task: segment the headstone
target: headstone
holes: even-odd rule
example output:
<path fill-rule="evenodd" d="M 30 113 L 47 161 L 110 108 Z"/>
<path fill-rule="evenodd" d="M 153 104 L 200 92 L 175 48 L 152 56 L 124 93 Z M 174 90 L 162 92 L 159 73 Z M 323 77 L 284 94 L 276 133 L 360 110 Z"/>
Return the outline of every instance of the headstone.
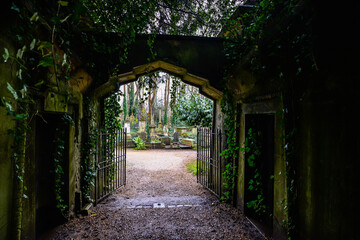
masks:
<path fill-rule="evenodd" d="M 195 127 L 192 128 L 192 133 L 193 135 L 197 135 L 197 128 Z"/>
<path fill-rule="evenodd" d="M 173 135 L 173 141 L 174 143 L 178 143 L 179 141 L 179 133 L 177 132 L 176 131 Z"/>
<path fill-rule="evenodd" d="M 163 128 L 163 132 L 165 136 L 168 136 L 168 130 L 167 126 L 164 126 Z"/>
<path fill-rule="evenodd" d="M 161 108 L 159 111 L 159 119 L 158 126 L 160 129 L 162 125 L 161 116 Z"/>
<path fill-rule="evenodd" d="M 178 132 L 180 136 L 186 135 L 186 132 L 187 128 L 185 127 L 176 127 L 176 132 Z"/>
<path fill-rule="evenodd" d="M 144 132 L 145 132 L 146 125 L 146 121 L 142 120 L 140 120 L 139 123 L 139 132 L 138 130 L 139 133 Z"/>
<path fill-rule="evenodd" d="M 130 126 L 130 122 L 125 122 L 124 127 L 124 128 L 126 131 L 126 136 L 128 139 L 131 138 Z"/>
<path fill-rule="evenodd" d="M 165 136 L 161 138 L 162 144 L 166 145 L 170 145 L 170 138 L 167 136 Z"/>
<path fill-rule="evenodd" d="M 155 130 L 156 126 L 152 124 L 150 126 L 149 124 L 150 133 L 150 137 L 152 142 L 155 141 L 155 140 L 157 136 Z"/>
<path fill-rule="evenodd" d="M 147 136 L 145 132 L 140 132 L 139 136 L 145 143 L 146 141 Z"/>

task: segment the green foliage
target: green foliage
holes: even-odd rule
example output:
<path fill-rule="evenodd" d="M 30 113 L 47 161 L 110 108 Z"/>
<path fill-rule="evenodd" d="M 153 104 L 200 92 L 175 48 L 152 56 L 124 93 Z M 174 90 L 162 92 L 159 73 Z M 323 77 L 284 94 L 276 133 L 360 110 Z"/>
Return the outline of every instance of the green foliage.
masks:
<path fill-rule="evenodd" d="M 254 169 L 253 174 L 250 179 L 248 183 L 248 190 L 254 192 L 257 197 L 254 199 L 246 203 L 246 207 L 251 208 L 257 213 L 261 215 L 262 214 L 269 214 L 264 201 L 264 188 L 262 178 L 264 177 L 260 173 L 257 167 L 257 161 L 261 154 L 261 147 L 259 144 L 258 137 L 262 135 L 261 131 L 254 132 L 253 128 L 249 128 L 245 140 L 244 146 L 240 150 L 245 152 L 246 162 L 249 167 Z"/>
<path fill-rule="evenodd" d="M 140 138 L 138 137 L 137 136 L 134 140 L 136 147 L 134 148 L 138 150 L 142 150 L 146 149 L 144 141 Z"/>
<path fill-rule="evenodd" d="M 146 124 L 145 129 L 147 137 L 146 141 L 149 142 L 151 141 L 150 135 L 150 131 L 149 124 L 147 121 Z"/>
<path fill-rule="evenodd" d="M 132 82 L 129 86 L 129 107 L 128 116 L 130 117 L 131 115 L 136 116 L 136 112 L 137 110 L 135 104 L 134 90 L 134 86 Z M 125 114 L 125 111 L 124 112 Z"/>
<path fill-rule="evenodd" d="M 121 93 L 113 93 L 108 97 L 104 100 L 104 104 L 105 122 L 104 130 L 108 132 L 113 132 L 118 131 L 121 127 L 120 113 L 122 112 L 121 107 L 117 100 L 118 96 Z"/>
<path fill-rule="evenodd" d="M 193 126 L 212 127 L 213 104 L 212 100 L 202 97 L 197 94 L 191 94 L 190 99 L 185 95 L 179 98 L 178 106 L 175 112 L 175 115 L 188 126 Z"/>
<path fill-rule="evenodd" d="M 233 97 L 232 93 L 225 87 L 221 105 L 221 109 L 225 116 L 224 120 L 225 126 L 225 131 L 227 146 L 221 153 L 225 162 L 225 168 L 222 174 L 223 180 L 223 196 L 221 196 L 221 200 L 228 203 L 233 201 L 234 189 L 235 188 L 236 170 L 235 161 L 237 161 L 238 152 L 239 148 L 236 139 L 236 122 L 235 118 L 236 114 L 236 106 Z M 224 80 L 227 82 L 228 80 L 225 76 Z"/>
<path fill-rule="evenodd" d="M 66 192 L 65 182 L 66 182 L 64 169 L 66 163 L 63 161 L 66 157 L 66 151 L 65 147 L 66 139 L 66 132 L 67 126 L 75 124 L 70 115 L 64 114 L 61 118 L 61 122 L 57 128 L 56 127 L 55 138 L 53 144 L 55 147 L 53 154 L 53 169 L 55 184 L 55 189 L 54 187 L 56 202 L 57 200 L 57 208 L 61 211 L 62 215 L 66 218 L 68 217 L 68 207 L 65 200 Z"/>
<path fill-rule="evenodd" d="M 124 92 L 123 97 L 123 109 L 122 107 L 123 115 L 123 121 L 125 124 L 127 113 L 128 115 L 127 103 L 126 92 Z M 131 110 L 130 108 L 129 110 Z"/>
<path fill-rule="evenodd" d="M 94 182 L 96 174 L 95 165 L 94 161 L 92 157 L 96 154 L 96 149 L 97 131 L 95 127 L 95 111 L 88 97 L 85 97 L 83 104 L 83 112 L 84 116 L 82 119 L 82 127 L 83 125 L 82 134 L 82 139 L 83 143 L 81 147 L 81 190 L 83 202 L 93 202 L 91 195 L 91 191 L 94 186 Z"/>
<path fill-rule="evenodd" d="M 163 125 L 167 125 L 168 121 L 168 117 L 167 112 L 166 110 L 165 113 L 164 113 L 162 121 Z"/>
<path fill-rule="evenodd" d="M 193 161 L 186 163 L 187 170 L 188 172 L 192 172 L 194 176 L 197 174 L 197 161 Z"/>
<path fill-rule="evenodd" d="M 226 25 L 225 31 L 225 51 L 228 62 L 228 69 L 234 69 L 236 64 L 241 62 L 243 67 L 254 75 L 258 82 L 273 81 L 279 87 L 278 91 L 282 92 L 284 107 L 282 114 L 284 114 L 283 130 L 285 134 L 282 138 L 284 143 L 286 167 L 287 189 L 287 203 L 286 207 L 289 221 L 287 223 L 288 234 L 289 238 L 297 234 L 293 231 L 295 227 L 294 215 L 296 214 L 292 207 L 296 201 L 296 190 L 295 185 L 296 174 L 295 170 L 294 143 L 295 122 L 298 117 L 293 109 L 297 102 L 301 101 L 305 94 L 300 90 L 294 87 L 296 81 L 305 81 L 319 71 L 316 58 L 316 53 L 314 50 L 314 41 L 317 37 L 312 28 L 315 14 L 312 3 L 298 0 L 285 1 L 279 0 L 262 0 L 258 6 L 237 17 L 229 18 Z"/>

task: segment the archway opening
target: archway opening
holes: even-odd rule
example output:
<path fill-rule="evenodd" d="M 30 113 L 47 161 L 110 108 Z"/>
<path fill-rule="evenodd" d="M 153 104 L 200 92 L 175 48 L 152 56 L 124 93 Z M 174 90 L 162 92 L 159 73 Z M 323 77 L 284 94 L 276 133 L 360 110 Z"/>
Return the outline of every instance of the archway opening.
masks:
<path fill-rule="evenodd" d="M 145 143 L 147 148 L 194 148 L 196 144 L 196 128 L 201 127 L 212 128 L 213 124 L 213 112 L 214 101 L 199 93 L 199 89 L 182 81 L 180 77 L 172 75 L 163 71 L 158 71 L 139 76 L 136 81 L 131 82 L 118 87 L 116 91 L 104 100 L 104 126 L 106 130 L 115 125 L 125 127 L 127 131 L 127 147 L 133 147 L 142 148 L 135 143 L 139 143 L 140 139 Z M 113 115 L 117 112 L 117 116 Z"/>

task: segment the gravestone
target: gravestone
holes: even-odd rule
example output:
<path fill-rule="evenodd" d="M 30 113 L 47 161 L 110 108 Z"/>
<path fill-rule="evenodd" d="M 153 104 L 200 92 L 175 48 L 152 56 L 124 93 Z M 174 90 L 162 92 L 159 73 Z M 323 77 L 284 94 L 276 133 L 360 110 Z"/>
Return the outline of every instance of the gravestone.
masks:
<path fill-rule="evenodd" d="M 174 143 L 178 143 L 179 141 L 179 133 L 177 132 L 176 131 L 173 135 L 173 141 Z"/>
<path fill-rule="evenodd" d="M 161 114 L 161 108 L 159 111 L 159 117 L 158 128 L 161 128 L 162 127 Z"/>
<path fill-rule="evenodd" d="M 197 128 L 195 127 L 192 128 L 192 133 L 193 135 L 197 135 Z"/>
<path fill-rule="evenodd" d="M 170 138 L 167 136 L 165 136 L 161 138 L 162 144 L 166 145 L 170 145 Z"/>
<path fill-rule="evenodd" d="M 144 132 L 140 132 L 139 135 L 140 138 L 145 142 L 146 142 L 147 136 L 148 135 Z"/>
<path fill-rule="evenodd" d="M 163 128 L 163 132 L 165 136 L 168 136 L 168 130 L 167 126 L 164 126 Z"/>
<path fill-rule="evenodd" d="M 139 123 L 139 128 L 138 133 L 145 132 L 146 125 L 146 121 L 144 120 L 140 120 Z"/>
<path fill-rule="evenodd" d="M 176 132 L 178 132 L 180 136 L 182 136 L 186 135 L 187 128 L 185 127 L 176 127 Z"/>
<path fill-rule="evenodd" d="M 126 135 L 127 139 L 131 139 L 130 124 L 130 122 L 125 122 L 124 127 L 124 128 L 126 131 Z"/>

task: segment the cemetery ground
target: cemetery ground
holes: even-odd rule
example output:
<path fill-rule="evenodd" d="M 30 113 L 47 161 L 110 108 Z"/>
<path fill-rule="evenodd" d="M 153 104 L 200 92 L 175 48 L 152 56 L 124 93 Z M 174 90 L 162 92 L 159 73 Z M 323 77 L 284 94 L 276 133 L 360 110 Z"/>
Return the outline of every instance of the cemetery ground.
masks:
<path fill-rule="evenodd" d="M 88 216 L 79 215 L 68 222 L 58 227 L 42 237 L 42 239 L 260 239 L 265 239 L 262 235 L 247 219 L 240 210 L 223 204 L 213 195 L 201 185 L 196 182 L 196 176 L 187 170 L 187 164 L 196 160 L 196 150 L 163 149 L 139 150 L 127 149 L 127 184 L 116 192 L 97 205 Z"/>

